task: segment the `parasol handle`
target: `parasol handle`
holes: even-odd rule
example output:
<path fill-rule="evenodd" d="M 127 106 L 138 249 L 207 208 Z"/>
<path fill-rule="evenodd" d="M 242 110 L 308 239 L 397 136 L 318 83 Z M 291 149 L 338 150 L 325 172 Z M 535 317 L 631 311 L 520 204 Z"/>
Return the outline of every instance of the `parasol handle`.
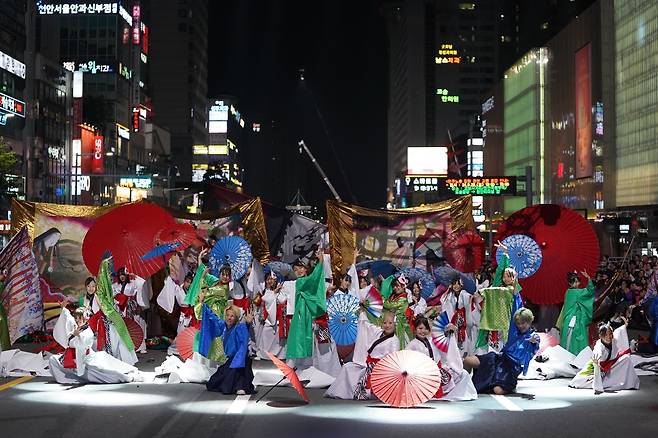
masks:
<path fill-rule="evenodd" d="M 256 404 L 257 403 L 261 400 L 268 394 L 276 387 L 286 378 L 285 374 L 274 386 L 270 387 L 270 389 L 264 393 L 261 397 L 256 400 Z"/>

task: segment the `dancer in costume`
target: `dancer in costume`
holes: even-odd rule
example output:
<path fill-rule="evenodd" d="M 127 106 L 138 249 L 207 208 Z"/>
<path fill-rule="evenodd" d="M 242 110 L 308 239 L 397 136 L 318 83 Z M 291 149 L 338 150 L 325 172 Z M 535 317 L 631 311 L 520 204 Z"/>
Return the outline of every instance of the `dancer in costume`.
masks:
<path fill-rule="evenodd" d="M 283 286 L 273 271 L 267 274 L 265 281 L 265 291 L 262 297 L 262 302 L 263 322 L 261 332 L 257 342 L 257 355 L 262 359 L 269 359 L 267 353 L 269 352 L 281 359 L 285 359 L 287 335 L 290 327 L 290 319 L 286 318 L 286 309 L 287 299 L 285 293 L 280 292 Z"/>
<path fill-rule="evenodd" d="M 85 292 L 81 296 L 78 302 L 78 307 L 84 310 L 85 319 L 89 319 L 96 313 L 101 310 L 100 305 L 96 296 L 97 283 L 95 277 L 88 277 L 85 281 Z"/>
<path fill-rule="evenodd" d="M 424 315 L 427 310 L 427 304 L 425 299 L 421 295 L 421 288 L 419 282 L 414 282 L 411 287 L 411 293 L 408 298 L 409 303 L 409 307 L 413 312 L 414 316 Z"/>
<path fill-rule="evenodd" d="M 370 323 L 362 309 L 359 317 L 357 337 L 353 355 L 353 361 L 344 364 L 334 382 L 325 393 L 325 397 L 344 399 L 366 400 L 371 398 L 370 375 L 376 363 L 388 354 L 399 350 L 400 343 L 395 333 L 396 326 L 394 313 L 386 311 L 382 314 L 380 326 Z"/>
<path fill-rule="evenodd" d="M 580 282 L 577 272 L 571 272 L 567 273 L 567 280 L 569 287 L 566 292 L 563 307 L 556 323 L 557 328 L 560 330 L 560 345 L 565 349 L 575 355 L 577 355 L 585 348 L 589 346 L 589 326 L 592 320 L 594 302 L 595 288 L 590 276 L 585 271 L 581 271 L 582 275 L 587 279 L 587 288 L 579 288 Z"/>
<path fill-rule="evenodd" d="M 472 380 L 478 393 L 485 393 L 492 392 L 498 395 L 506 394 L 515 391 L 519 374 L 526 374 L 530 362 L 539 348 L 540 337 L 531 326 L 534 316 L 530 309 L 522 308 L 515 312 L 514 319 L 516 329 L 507 341 L 501 353 L 491 352 L 481 355 L 469 356 L 464 359 L 464 366 L 468 369 L 474 369 Z"/>
<path fill-rule="evenodd" d="M 496 270 L 495 276 L 491 287 L 480 289 L 474 297 L 476 308 L 480 313 L 478 338 L 475 347 L 476 351 L 489 352 L 500 352 L 508 338 L 516 337 L 516 325 L 512 319 L 518 309 L 523 308 L 523 302 L 520 292 L 521 288 L 518 282 L 516 271 L 509 264 L 508 248 L 499 242 L 495 245 L 503 252 L 503 256 Z"/>
<path fill-rule="evenodd" d="M 165 280 L 163 288 L 159 294 L 156 301 L 158 305 L 168 313 L 173 313 L 175 302 L 180 306 L 180 313 L 177 328 L 177 335 L 187 328 L 198 323 L 194 314 L 194 307 L 185 304 L 185 299 L 187 292 L 192 284 L 193 276 L 188 273 L 184 278 L 182 285 L 177 285 L 170 273 Z M 178 353 L 175 340 L 168 348 L 167 354 L 172 355 Z"/>
<path fill-rule="evenodd" d="M 427 355 L 436 362 L 441 372 L 442 384 L 435 397 L 450 401 L 459 401 L 474 400 L 478 398 L 477 392 L 472 382 L 471 377 L 468 371 L 464 370 L 461 356 L 454 336 L 455 326 L 450 323 L 445 329 L 451 332 L 448 350 L 445 354 L 437 348 L 431 340 L 431 328 L 428 319 L 423 316 L 417 316 L 415 323 L 415 338 L 411 340 L 405 349 L 419 352 Z"/>
<path fill-rule="evenodd" d="M 142 312 L 150 307 L 149 298 L 146 294 L 144 286 L 145 280 L 137 276 L 130 276 L 124 266 L 117 271 L 117 282 L 112 285 L 115 300 L 117 301 L 123 316 L 132 319 L 142 328 L 143 334 L 143 341 L 137 348 L 138 353 L 147 353 L 145 341 L 147 337 L 147 325 L 146 321 L 142 316 Z"/>
<path fill-rule="evenodd" d="M 114 299 L 111 278 L 111 270 L 109 266 L 109 259 L 102 260 L 95 283 L 94 301 L 98 304 L 98 309 L 88 320 L 89 325 L 96 337 L 95 351 L 104 351 L 116 358 L 130 365 L 137 363 L 137 357 L 135 353 L 135 348 L 129 335 L 127 328 Z M 91 280 L 88 285 L 93 290 Z M 93 312 L 94 306 L 92 301 L 91 309 Z"/>
<path fill-rule="evenodd" d="M 84 308 L 78 308 L 72 316 L 63 301 L 61 312 L 53 331 L 53 337 L 65 350 L 63 354 L 54 355 L 49 358 L 49 368 L 52 375 L 58 383 L 66 384 L 99 383 L 111 384 L 138 381 L 143 381 L 143 377 L 135 367 L 119 360 L 104 351 L 94 351 L 92 347 L 95 343 L 94 333 L 88 326 Z"/>
<path fill-rule="evenodd" d="M 288 315 L 291 319 L 286 349 L 286 356 L 290 365 L 302 370 L 312 367 L 334 377 L 338 375 L 341 368 L 336 345 L 328 332 L 326 313 L 326 292 L 325 273 L 323 263 L 323 253 L 320 248 L 316 254 L 318 262 L 309 276 L 307 266 L 299 260 L 293 265 L 298 280 L 285 282 L 282 289 L 286 294 Z"/>
<path fill-rule="evenodd" d="M 199 344 L 199 350 L 202 355 L 207 356 L 214 339 L 221 337 L 227 359 L 209 379 L 206 386 L 209 391 L 220 392 L 226 395 L 233 394 L 242 395 L 254 393 L 252 364 L 248 353 L 250 336 L 249 327 L 253 321 L 253 316 L 250 312 L 244 313 L 244 322 L 240 321 L 241 310 L 236 306 L 232 305 L 226 308 L 224 319 L 219 318 L 207 305 L 202 304 L 201 334 Z"/>
<path fill-rule="evenodd" d="M 456 274 L 451 280 L 448 290 L 441 296 L 440 301 L 441 310 L 446 313 L 451 324 L 455 326 L 455 340 L 459 349 L 461 356 L 470 355 L 474 353 L 474 345 L 478 335 L 479 312 L 476 310 L 477 306 L 472 295 L 463 289 L 463 281 L 460 275 Z"/>
<path fill-rule="evenodd" d="M 203 305 L 206 304 L 213 313 L 219 318 L 223 318 L 225 310 L 228 304 L 229 286 L 231 279 L 231 271 L 230 266 L 225 265 L 220 268 L 220 277 L 218 278 L 209 273 L 209 268 L 203 263 L 204 259 L 210 250 L 208 249 L 201 251 L 198 257 L 198 266 L 195 275 L 184 300 L 184 305 L 194 306 L 194 315 L 197 320 L 201 320 L 202 316 Z M 207 353 L 207 358 L 217 362 L 223 362 L 225 359 L 221 339 L 222 338 L 218 337 L 213 340 L 212 344 Z"/>
<path fill-rule="evenodd" d="M 400 343 L 400 349 L 404 349 L 409 341 L 413 337 L 411 325 L 413 320 L 413 311 L 409 309 L 408 296 L 406 287 L 407 283 L 407 279 L 403 274 L 398 277 L 390 276 L 382 281 L 381 292 L 384 299 L 383 309 L 392 312 L 396 317 L 396 335 Z"/>
<path fill-rule="evenodd" d="M 613 331 L 609 323 L 602 324 L 599 328 L 599 339 L 596 343 L 592 352 L 592 358 L 585 366 L 572 380 L 569 385 L 574 388 L 586 388 L 593 389 L 597 394 L 607 390 L 612 391 L 627 389 L 639 389 L 640 382 L 633 365 L 626 327 L 627 322 L 624 318 L 624 324 Z"/>

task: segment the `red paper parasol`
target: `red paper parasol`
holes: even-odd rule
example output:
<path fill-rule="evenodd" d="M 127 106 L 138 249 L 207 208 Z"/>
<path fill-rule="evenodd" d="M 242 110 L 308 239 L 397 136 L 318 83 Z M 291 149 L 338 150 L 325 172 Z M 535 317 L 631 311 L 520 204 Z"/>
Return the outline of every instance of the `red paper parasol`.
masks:
<path fill-rule="evenodd" d="M 127 317 L 122 317 L 125 323 L 130 337 L 136 350 L 138 349 L 144 340 L 144 334 L 142 329 L 137 322 Z"/>
<path fill-rule="evenodd" d="M 178 243 L 176 250 L 181 251 L 192 245 L 197 239 L 196 229 L 190 223 L 176 223 L 158 231 L 155 236 L 155 246 L 170 243 Z"/>
<path fill-rule="evenodd" d="M 564 294 L 568 286 L 566 279 L 567 272 L 584 270 L 593 275 L 596 271 L 598 265 L 600 252 L 598 239 L 593 229 L 586 219 L 576 212 L 563 206 L 551 204 L 542 204 L 528 207 L 513 214 L 498 229 L 497 240 L 502 240 L 509 235 L 518 234 L 527 235 L 536 241 L 542 252 L 542 263 L 539 269 L 533 276 L 520 280 L 523 296 L 533 303 L 542 305 L 562 303 L 564 299 Z"/>
<path fill-rule="evenodd" d="M 84 262 L 87 268 L 92 274 L 96 274 L 103 256 L 109 252 L 113 257 L 113 263 L 116 268 L 126 267 L 128 271 L 146 279 L 165 266 L 166 257 L 158 257 L 144 261 L 141 257 L 146 254 L 153 248 L 156 234 L 161 230 L 170 227 L 175 224 L 174 218 L 163 209 L 154 204 L 144 203 L 135 203 L 118 207 L 98 218 L 88 231 L 84 239 L 82 249 Z"/>
<path fill-rule="evenodd" d="M 192 357 L 194 352 L 195 337 L 199 330 L 194 327 L 188 327 L 176 336 L 175 340 L 176 348 L 180 357 L 184 360 L 186 360 Z"/>
<path fill-rule="evenodd" d="M 441 373 L 435 362 L 428 356 L 418 352 L 409 350 L 402 350 L 390 354 L 378 362 L 371 375 L 371 387 L 374 394 L 383 402 L 391 406 L 400 407 L 411 407 L 419 405 L 427 401 L 435 395 L 441 386 Z"/>
<path fill-rule="evenodd" d="M 484 258 L 485 243 L 477 231 L 471 230 L 463 232 L 456 232 L 449 234 L 444 243 L 443 250 L 443 254 L 450 265 L 459 271 L 468 273 L 477 271 L 482 265 Z"/>
<path fill-rule="evenodd" d="M 292 386 L 308 404 L 309 398 L 294 369 L 290 367 L 271 353 L 267 352 L 268 356 L 277 367 L 290 382 Z"/>

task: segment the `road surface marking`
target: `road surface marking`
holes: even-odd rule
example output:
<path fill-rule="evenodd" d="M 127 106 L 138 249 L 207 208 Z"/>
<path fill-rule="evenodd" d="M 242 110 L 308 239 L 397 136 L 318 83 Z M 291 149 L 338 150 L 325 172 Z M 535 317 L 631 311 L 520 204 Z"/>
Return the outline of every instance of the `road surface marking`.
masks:
<path fill-rule="evenodd" d="M 228 409 L 227 414 L 241 414 L 246 408 L 250 399 L 251 395 L 238 395 L 232 403 Z"/>
<path fill-rule="evenodd" d="M 490 396 L 509 411 L 523 411 L 523 409 L 515 403 L 503 395 L 494 395 L 496 394 Z"/>
<path fill-rule="evenodd" d="M 22 376 L 24 377 L 20 377 L 0 386 L 0 391 L 11 388 L 12 387 L 20 384 L 30 380 L 34 378 L 33 376 Z"/>

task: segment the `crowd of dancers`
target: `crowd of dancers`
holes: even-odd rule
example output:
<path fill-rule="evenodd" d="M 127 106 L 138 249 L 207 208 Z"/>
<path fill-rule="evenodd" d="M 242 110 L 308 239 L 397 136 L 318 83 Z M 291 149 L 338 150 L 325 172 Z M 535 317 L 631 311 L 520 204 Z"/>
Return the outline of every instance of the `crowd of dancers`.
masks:
<path fill-rule="evenodd" d="M 155 371 L 168 377 L 170 383 L 186 382 L 205 383 L 208 390 L 229 394 L 253 394 L 256 386 L 274 384 L 268 376 L 252 372 L 252 360 L 270 360 L 270 354 L 288 362 L 313 387 L 327 387 L 325 397 L 361 400 L 372 398 L 370 375 L 378 362 L 391 353 L 404 349 L 419 352 L 434 360 L 441 373 L 441 385 L 434 398 L 463 401 L 476 399 L 479 393 L 507 394 L 516 390 L 518 378 L 572 377 L 570 387 L 592 389 L 596 392 L 640 388 L 631 357 L 625 317 L 597 325 L 597 339 L 590 339 L 596 289 L 587 272 L 580 273 L 588 283 L 582 288 L 579 273 L 567 273 L 569 286 L 553 335 L 560 342 L 540 349 L 542 338 L 533 327 L 534 313 L 524 306 L 521 287 L 507 256 L 503 256 L 492 279 L 479 284 L 475 294 L 464 290 L 463 276 L 456 272 L 446 289 L 426 300 L 421 295 L 419 284 L 408 280 L 404 275 L 376 276 L 367 270 L 358 271 L 353 263 L 344 275 L 332 279 L 329 256 L 319 250 L 311 262 L 298 261 L 293 264 L 294 279 L 254 262 L 243 279 L 234 279 L 229 265 L 222 266 L 216 277 L 209 270 L 207 249 L 199 253 L 195 271 L 184 274 L 170 272 L 155 301 L 168 314 L 180 310 L 177 333 L 197 327 L 193 357 L 180 361 L 175 341 L 168 349 L 168 359 Z M 144 380 L 144 375 L 135 366 L 139 353 L 147 352 L 145 342 L 134 345 L 122 321 L 131 318 L 141 329 L 145 341 L 148 327 L 142 313 L 151 305 L 144 279 L 131 275 L 124 267 L 112 272 L 111 260 L 103 260 L 97 277 L 89 277 L 78 303 L 64 302 L 52 336 L 66 350 L 49 358 L 50 373 L 58 383 L 118 383 Z M 344 293 L 359 301 L 357 333 L 353 348 L 339 350 L 327 325 L 326 301 Z M 383 310 L 379 316 L 368 312 L 368 300 L 373 294 L 382 296 Z M 441 346 L 436 342 L 435 318 L 444 318 Z M 506 254 L 507 248 L 499 242 L 498 250 Z"/>

